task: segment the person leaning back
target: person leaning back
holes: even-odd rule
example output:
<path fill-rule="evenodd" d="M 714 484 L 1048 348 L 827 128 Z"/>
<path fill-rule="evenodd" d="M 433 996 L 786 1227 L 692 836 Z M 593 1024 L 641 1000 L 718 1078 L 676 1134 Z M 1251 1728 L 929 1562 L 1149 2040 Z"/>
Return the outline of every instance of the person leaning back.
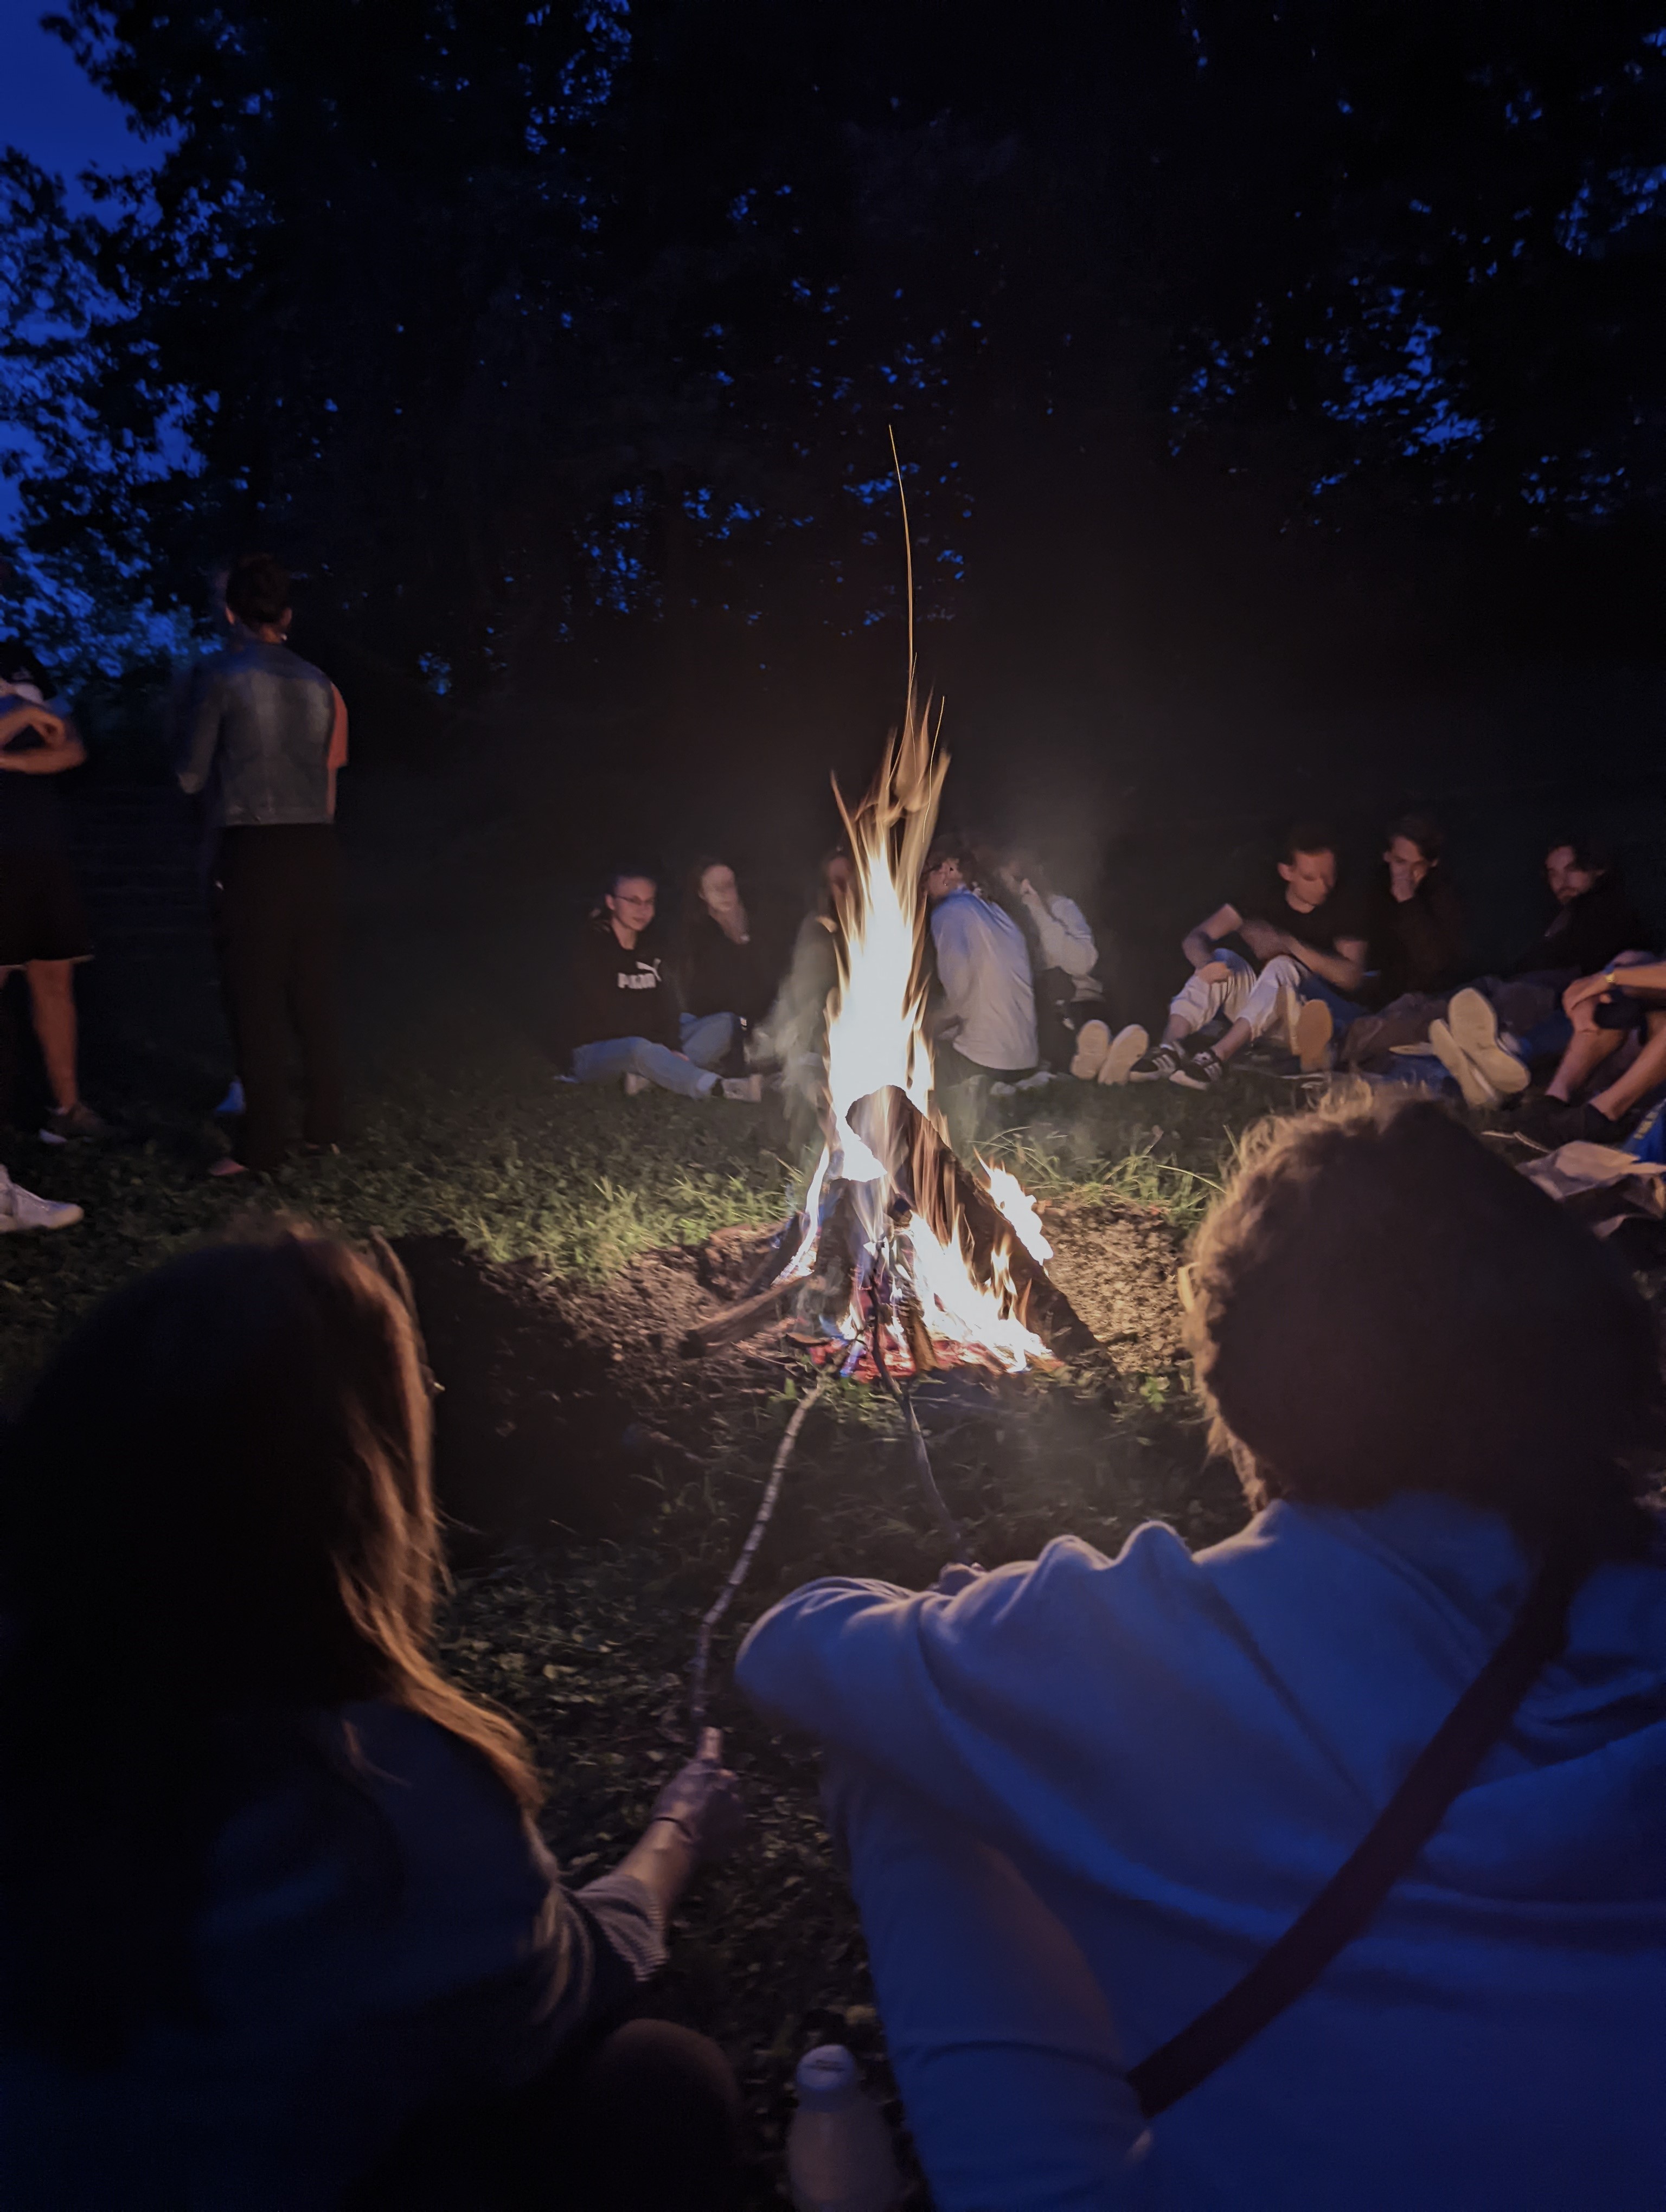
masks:
<path fill-rule="evenodd" d="M 210 1171 L 222 1175 L 277 1170 L 288 1149 L 289 1050 L 292 1031 L 299 1048 L 305 1090 L 304 1144 L 310 1152 L 331 1151 L 341 1139 L 342 1084 L 335 993 L 338 862 L 334 824 L 337 773 L 347 760 L 347 708 L 329 677 L 289 648 L 290 577 L 269 555 L 241 558 L 228 574 L 224 598 L 232 640 L 198 686 L 179 782 L 188 794 L 207 791 L 220 836 L 216 882 L 216 918 L 227 1001 L 246 1105 L 234 1154 Z"/>

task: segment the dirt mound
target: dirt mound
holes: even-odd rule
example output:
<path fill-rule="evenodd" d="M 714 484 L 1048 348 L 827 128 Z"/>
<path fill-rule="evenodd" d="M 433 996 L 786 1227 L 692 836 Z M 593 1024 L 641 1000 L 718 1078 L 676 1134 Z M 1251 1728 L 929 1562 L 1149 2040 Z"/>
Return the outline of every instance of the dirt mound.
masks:
<path fill-rule="evenodd" d="M 1089 1204 L 1066 1201 L 1049 1207 L 1043 1224 L 1056 1250 L 1047 1272 L 1124 1373 L 1159 1371 L 1183 1358 L 1177 1274 L 1183 1256 L 1183 1243 L 1160 1210 L 1119 1201 Z"/>
<path fill-rule="evenodd" d="M 755 1279 L 768 1239 L 754 1231 L 724 1231 L 697 1250 L 674 1249 L 648 1253 L 605 1283 L 553 1283 L 530 1263 L 490 1264 L 450 1236 L 401 1239 L 395 1245 L 411 1278 L 433 1370 L 442 1389 L 435 1407 L 435 1482 L 459 1558 L 475 1560 L 515 1540 L 542 1546 L 622 1533 L 639 1518 L 651 1495 L 648 1485 L 692 1469 L 708 1436 L 715 1407 L 778 1387 L 786 1358 L 768 1340 L 686 1360 L 677 1349 L 688 1330 L 743 1294 Z"/>
<path fill-rule="evenodd" d="M 449 1236 L 403 1239 L 396 1246 L 410 1275 L 436 1380 L 436 1483 L 459 1561 L 477 1563 L 516 1540 L 542 1548 L 626 1533 L 654 1502 L 654 1486 L 698 1473 L 720 1409 L 774 1392 L 797 1358 L 782 1346 L 769 1316 L 761 1316 L 757 1333 L 692 1359 L 682 1351 L 691 1330 L 737 1306 L 756 1290 L 769 1258 L 768 1233 L 737 1228 L 720 1232 L 700 1248 L 650 1250 L 605 1282 L 551 1281 L 530 1263 L 490 1264 Z M 1163 1369 L 1180 1357 L 1177 1241 L 1160 1214 L 1116 1203 L 1052 1208 L 1045 1224 L 1058 1249 L 1049 1272 L 1124 1372 Z M 978 1395 L 973 1377 L 936 1391 L 962 1413 Z"/>

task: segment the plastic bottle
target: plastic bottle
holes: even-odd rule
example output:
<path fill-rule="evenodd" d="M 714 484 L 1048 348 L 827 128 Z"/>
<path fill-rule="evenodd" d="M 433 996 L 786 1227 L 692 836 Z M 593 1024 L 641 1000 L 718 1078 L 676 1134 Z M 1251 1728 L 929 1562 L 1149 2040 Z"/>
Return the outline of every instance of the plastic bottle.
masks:
<path fill-rule="evenodd" d="M 854 2059 L 845 2046 L 831 2043 L 812 2050 L 800 2063 L 794 2078 L 800 2105 L 789 2128 L 787 2144 L 787 2174 L 795 2212 L 889 2212 L 900 2200 L 902 2185 L 884 2117 L 861 2088 Z"/>

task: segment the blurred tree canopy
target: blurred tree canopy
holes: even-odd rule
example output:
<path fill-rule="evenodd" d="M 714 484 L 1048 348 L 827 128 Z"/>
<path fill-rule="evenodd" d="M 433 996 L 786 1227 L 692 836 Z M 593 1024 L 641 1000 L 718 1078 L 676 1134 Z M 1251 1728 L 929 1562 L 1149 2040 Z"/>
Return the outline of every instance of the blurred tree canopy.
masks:
<path fill-rule="evenodd" d="M 22 500 L 14 571 L 66 625 L 134 607 L 202 613 L 214 569 L 250 544 L 277 550 L 389 661 L 452 696 L 544 671 L 575 641 L 626 627 L 676 659 L 694 628 L 807 620 L 848 631 L 895 615 L 900 596 L 886 428 L 903 451 L 923 617 L 955 613 L 985 482 L 1031 422 L 1097 405 L 1133 365 L 1157 452 L 1205 440 L 1276 476 L 1291 508 L 1341 516 L 1361 499 L 1485 514 L 1520 531 L 1656 523 L 1663 495 L 1661 243 L 1666 213 L 1666 30 L 1631 0 L 1581 10 L 1517 0 L 1129 0 L 1120 9 L 764 5 L 764 0 L 286 0 L 180 9 L 161 0 L 76 0 L 53 26 L 155 143 L 154 162 L 95 182 L 90 215 L 16 154 L 0 162 L 0 412 Z"/>

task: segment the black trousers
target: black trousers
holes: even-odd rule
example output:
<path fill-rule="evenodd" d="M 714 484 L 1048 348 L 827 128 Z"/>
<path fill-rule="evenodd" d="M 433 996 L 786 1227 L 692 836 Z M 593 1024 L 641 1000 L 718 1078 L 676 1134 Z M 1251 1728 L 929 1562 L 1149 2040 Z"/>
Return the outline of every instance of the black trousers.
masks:
<path fill-rule="evenodd" d="M 332 824 L 228 827 L 222 835 L 217 876 L 216 922 L 226 1000 L 246 1106 L 236 1152 L 245 1166 L 271 1171 L 282 1164 L 290 1133 L 289 1093 L 291 1045 L 298 1043 L 305 1100 L 304 1140 L 320 1146 L 337 1143 L 341 1134 L 342 1083 L 335 974 L 338 932 L 337 848 Z"/>
<path fill-rule="evenodd" d="M 739 2142 L 739 2096 L 733 2073 L 715 2043 L 682 2027 L 639 2019 L 561 2057 L 544 2076 L 487 2106 L 425 2116 L 414 2124 L 392 2154 L 349 2192 L 344 2212 L 733 2212 L 742 2173 Z"/>

